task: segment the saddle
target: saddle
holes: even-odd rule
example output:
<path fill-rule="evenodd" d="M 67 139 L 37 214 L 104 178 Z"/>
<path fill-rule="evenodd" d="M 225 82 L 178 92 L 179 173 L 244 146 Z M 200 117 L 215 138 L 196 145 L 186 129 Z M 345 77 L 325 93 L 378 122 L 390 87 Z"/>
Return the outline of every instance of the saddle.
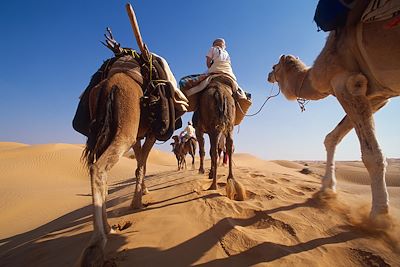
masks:
<path fill-rule="evenodd" d="M 141 72 L 143 77 L 144 77 L 143 84 L 144 95 L 141 100 L 142 115 L 149 120 L 152 131 L 155 135 L 156 139 L 160 141 L 166 141 L 171 138 L 172 135 L 175 130 L 175 119 L 176 117 L 174 103 L 174 96 L 175 92 L 173 86 L 167 79 L 167 75 L 164 70 L 162 60 L 158 57 L 151 54 L 148 64 L 142 64 Z M 177 124 L 181 125 L 181 121 Z"/>
<path fill-rule="evenodd" d="M 124 49 L 121 53 L 116 54 L 115 57 L 106 60 L 99 69 L 92 77 L 88 86 L 80 97 L 80 101 L 72 124 L 74 129 L 83 135 L 88 136 L 92 122 L 90 118 L 89 107 L 89 94 L 92 89 L 109 75 L 114 63 L 121 63 L 117 65 L 117 72 L 125 72 L 142 86 L 143 96 L 141 99 L 141 120 L 148 121 L 152 132 L 158 141 L 166 141 L 171 137 L 174 131 L 182 126 L 180 115 L 175 113 L 174 100 L 174 96 L 175 92 L 173 86 L 167 79 L 162 60 L 157 56 L 152 54 L 147 58 L 130 49 Z M 118 69 L 122 66 L 128 65 L 131 63 L 131 70 Z M 134 62 L 127 62 L 127 56 L 131 56 L 131 60 Z"/>

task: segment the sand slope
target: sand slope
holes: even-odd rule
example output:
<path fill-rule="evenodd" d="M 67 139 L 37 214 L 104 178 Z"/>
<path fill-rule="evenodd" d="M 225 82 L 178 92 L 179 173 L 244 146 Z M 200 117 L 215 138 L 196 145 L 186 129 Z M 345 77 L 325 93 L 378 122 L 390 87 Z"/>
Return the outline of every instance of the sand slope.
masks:
<path fill-rule="evenodd" d="M 370 188 L 365 183 L 365 170 L 359 162 L 338 163 L 339 195 L 327 204 L 312 197 L 319 189 L 320 172 L 324 167 L 322 162 L 308 162 L 313 173 L 309 175 L 299 173 L 304 163 L 284 161 L 265 161 L 247 154 L 235 155 L 235 176 L 247 188 L 248 198 L 245 202 L 232 201 L 225 197 L 226 168 L 219 168 L 219 190 L 213 191 L 204 190 L 211 184 L 206 175 L 198 175 L 196 170 L 177 171 L 173 155 L 154 150 L 149 159 L 147 185 L 151 193 L 143 198 L 148 207 L 139 211 L 134 211 L 129 208 L 134 186 L 133 174 L 136 166 L 135 160 L 124 157 L 110 173 L 108 209 L 109 223 L 122 225 L 128 221 L 134 223 L 131 227 L 110 236 L 106 251 L 107 258 L 118 266 L 350 266 L 400 266 L 399 238 L 400 202 L 400 166 L 398 161 L 390 162 L 388 170 L 388 182 L 391 195 L 391 227 L 381 231 L 370 231 L 358 223 L 368 212 L 370 201 Z M 0 143 L 0 266 L 73 266 L 89 239 L 92 230 L 89 179 L 79 160 L 83 146 L 66 144 L 53 144 L 29 146 L 15 143 Z"/>

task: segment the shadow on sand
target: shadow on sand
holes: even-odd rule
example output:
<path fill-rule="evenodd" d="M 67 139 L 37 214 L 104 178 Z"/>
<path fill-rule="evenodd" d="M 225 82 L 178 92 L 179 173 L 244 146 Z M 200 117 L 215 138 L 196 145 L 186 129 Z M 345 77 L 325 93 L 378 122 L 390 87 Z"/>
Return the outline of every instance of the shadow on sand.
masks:
<path fill-rule="evenodd" d="M 344 225 L 341 232 L 331 236 L 317 238 L 290 246 L 268 242 L 264 242 L 238 254 L 231 255 L 226 251 L 228 257 L 217 259 L 201 264 L 195 264 L 205 253 L 220 243 L 224 236 L 236 226 L 246 227 L 257 223 L 274 213 L 291 210 L 301 207 L 318 207 L 314 199 L 309 199 L 304 202 L 279 207 L 269 210 L 258 212 L 250 218 L 223 218 L 207 230 L 192 238 L 174 247 L 164 250 L 148 247 L 143 247 L 120 251 L 127 242 L 127 237 L 121 234 L 110 235 L 106 250 L 109 260 L 114 261 L 117 265 L 148 266 L 247 266 L 264 262 L 270 262 L 289 255 L 311 250 L 324 245 L 344 242 L 362 237 L 362 234 Z M 92 206 L 88 205 L 60 217 L 48 223 L 30 231 L 0 240 L 0 266 L 73 266 L 90 238 L 92 228 L 87 226 L 91 222 Z M 193 192 L 189 192 L 160 201 L 149 203 L 148 208 L 138 211 L 124 209 L 119 212 L 113 211 L 109 213 L 110 218 L 123 215 L 144 212 L 155 209 L 161 209 L 168 206 L 181 204 L 199 199 L 212 198 L 222 196 L 214 192 L 203 196 L 199 196 Z M 113 198 L 107 202 L 107 207 L 111 208 L 124 202 L 130 201 L 132 194 Z M 127 180 L 114 185 L 112 190 L 116 192 L 133 184 L 132 180 Z M 69 257 L 59 256 L 67 252 Z M 90 228 L 89 232 L 84 229 Z"/>

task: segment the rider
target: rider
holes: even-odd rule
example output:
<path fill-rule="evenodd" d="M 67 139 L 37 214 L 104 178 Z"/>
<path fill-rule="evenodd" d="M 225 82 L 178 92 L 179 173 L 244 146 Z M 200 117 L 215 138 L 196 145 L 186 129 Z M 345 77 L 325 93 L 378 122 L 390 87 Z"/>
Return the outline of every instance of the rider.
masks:
<path fill-rule="evenodd" d="M 206 56 L 206 64 L 208 68 L 207 74 L 219 73 L 223 73 L 230 76 L 233 80 L 237 80 L 235 75 L 232 69 L 231 62 L 229 54 L 226 49 L 226 44 L 224 38 L 218 38 L 213 41 L 212 46 L 208 52 Z M 249 93 L 244 92 L 244 90 L 239 87 L 237 92 L 240 98 L 245 98 L 250 99 L 251 97 Z"/>
<path fill-rule="evenodd" d="M 195 134 L 195 130 L 193 126 L 191 121 L 189 121 L 188 124 L 185 129 L 181 132 L 179 136 L 180 136 L 181 142 L 183 143 L 187 141 L 191 138 L 192 138 L 196 139 Z"/>
<path fill-rule="evenodd" d="M 206 64 L 208 68 L 208 73 L 224 73 L 230 76 L 235 80 L 236 80 L 236 76 L 234 74 L 232 69 L 231 62 L 229 54 L 226 49 L 226 45 L 225 40 L 221 38 L 216 38 L 213 42 L 212 46 L 208 52 L 206 56 Z"/>

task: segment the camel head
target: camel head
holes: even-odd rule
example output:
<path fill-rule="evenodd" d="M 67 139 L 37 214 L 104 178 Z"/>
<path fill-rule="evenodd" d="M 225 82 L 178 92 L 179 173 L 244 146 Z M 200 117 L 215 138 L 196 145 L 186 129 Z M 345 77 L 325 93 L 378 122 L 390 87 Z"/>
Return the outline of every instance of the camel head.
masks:
<path fill-rule="evenodd" d="M 297 79 L 297 75 L 307 69 L 306 65 L 302 62 L 299 58 L 292 55 L 282 55 L 279 60 L 277 64 L 273 65 L 272 70 L 268 75 L 267 80 L 268 82 L 273 83 L 278 82 L 279 86 L 286 98 L 290 100 L 294 100 L 298 97 L 294 94 L 296 88 L 290 88 L 292 85 L 292 80 Z"/>
<path fill-rule="evenodd" d="M 172 140 L 173 139 L 175 143 L 179 143 L 179 137 L 177 135 L 173 135 L 175 136 L 172 136 Z"/>

